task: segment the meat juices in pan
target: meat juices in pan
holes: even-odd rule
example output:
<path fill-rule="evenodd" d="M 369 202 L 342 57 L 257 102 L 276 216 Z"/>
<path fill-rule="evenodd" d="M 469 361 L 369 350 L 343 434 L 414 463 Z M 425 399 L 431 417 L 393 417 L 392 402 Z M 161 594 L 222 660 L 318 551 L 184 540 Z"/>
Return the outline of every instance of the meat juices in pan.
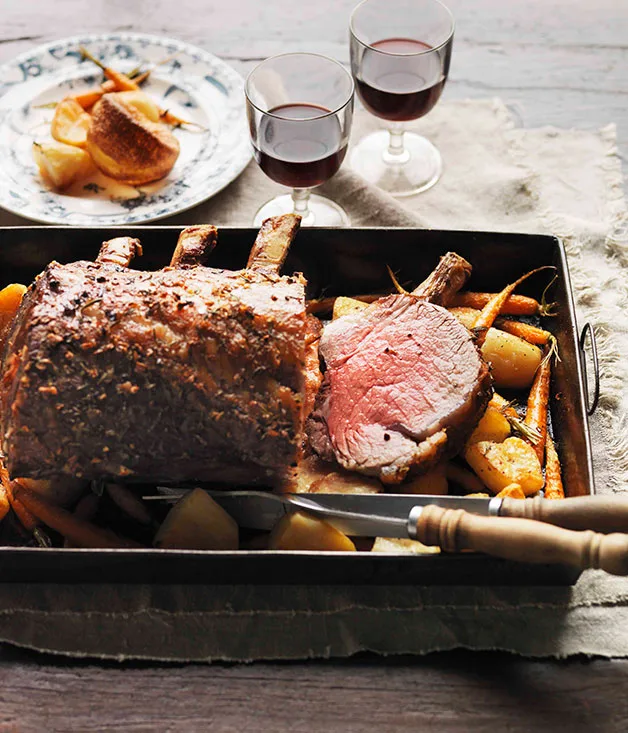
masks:
<path fill-rule="evenodd" d="M 30 288 L 8 339 L 1 366 L 0 421 L 3 427 L 2 445 L 11 475 L 38 478 L 68 475 L 80 478 L 156 482 L 202 481 L 278 485 L 284 480 L 286 469 L 298 459 L 304 439 L 304 422 L 320 382 L 317 348 L 318 322 L 306 314 L 304 277 L 278 275 L 300 219 L 291 215 L 266 222 L 259 233 L 246 270 L 232 271 L 205 267 L 202 263 L 216 241 L 215 227 L 194 227 L 183 231 L 169 267 L 151 273 L 129 269 L 130 262 L 142 252 L 138 240 L 122 238 L 105 243 L 96 262 L 51 263 Z"/>
<path fill-rule="evenodd" d="M 472 267 L 462 258 L 450 252 L 445 256 L 431 276 L 412 293 L 384 297 L 359 312 L 339 318 L 326 327 L 320 342 L 320 353 L 326 364 L 325 378 L 307 427 L 312 448 L 325 460 L 337 460 L 344 468 L 376 476 L 385 483 L 398 484 L 409 474 L 428 470 L 445 457 L 457 453 L 481 417 L 492 394 L 490 373 L 468 330 L 444 308 L 467 280 Z"/>

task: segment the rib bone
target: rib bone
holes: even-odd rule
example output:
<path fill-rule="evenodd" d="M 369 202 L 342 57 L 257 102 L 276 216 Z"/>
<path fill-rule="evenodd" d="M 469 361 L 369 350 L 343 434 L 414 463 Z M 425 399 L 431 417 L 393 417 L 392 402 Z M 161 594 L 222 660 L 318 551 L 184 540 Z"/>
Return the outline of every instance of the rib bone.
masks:
<path fill-rule="evenodd" d="M 208 256 L 215 247 L 217 240 L 217 231 L 216 227 L 209 225 L 200 225 L 186 228 L 181 232 L 169 266 L 176 268 L 185 269 L 205 264 Z"/>

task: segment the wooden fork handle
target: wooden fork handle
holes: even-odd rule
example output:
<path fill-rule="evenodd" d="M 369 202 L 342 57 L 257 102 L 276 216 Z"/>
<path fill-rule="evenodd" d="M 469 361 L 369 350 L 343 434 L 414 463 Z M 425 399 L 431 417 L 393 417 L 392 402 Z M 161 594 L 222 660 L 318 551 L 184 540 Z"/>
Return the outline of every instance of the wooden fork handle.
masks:
<path fill-rule="evenodd" d="M 416 524 L 416 539 L 427 545 L 436 545 L 449 552 L 472 550 L 511 560 L 533 563 L 558 563 L 572 565 L 581 569 L 598 568 L 615 575 L 628 575 L 628 535 L 617 534 L 605 535 L 590 531 L 576 532 L 529 519 L 477 516 L 461 510 L 445 509 L 432 505 L 422 508 Z"/>
<path fill-rule="evenodd" d="M 522 500 L 504 498 L 499 512 L 501 516 L 533 519 L 574 530 L 583 530 L 590 529 L 601 533 L 622 532 L 628 533 L 628 496 L 583 496 L 557 500 L 549 500 L 538 497 Z"/>

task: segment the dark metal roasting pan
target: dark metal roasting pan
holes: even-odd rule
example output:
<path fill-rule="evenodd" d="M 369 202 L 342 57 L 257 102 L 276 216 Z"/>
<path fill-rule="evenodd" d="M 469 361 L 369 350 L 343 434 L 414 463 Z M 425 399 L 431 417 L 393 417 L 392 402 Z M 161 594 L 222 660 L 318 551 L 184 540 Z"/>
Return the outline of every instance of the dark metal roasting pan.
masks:
<path fill-rule="evenodd" d="M 352 229 L 302 229 L 294 242 L 284 272 L 303 271 L 308 280 L 308 297 L 376 292 L 390 287 L 386 263 L 397 273 L 401 281 L 415 285 L 431 272 L 441 254 L 453 249 L 473 264 L 472 290 L 496 291 L 528 270 L 545 265 L 555 265 L 558 277 L 551 296 L 557 303 L 557 317 L 544 319 L 543 326 L 554 333 L 558 342 L 561 359 L 554 371 L 551 393 L 551 423 L 562 464 L 566 496 L 580 496 L 594 493 L 591 451 L 587 414 L 595 408 L 599 382 L 596 363 L 590 375 L 592 398 L 586 381 L 585 341 L 589 341 L 594 351 L 593 330 L 588 324 L 578 331 L 566 257 L 562 243 L 553 236 L 407 229 L 356 228 Z M 395 555 L 372 553 L 275 552 L 267 551 L 211 552 L 160 550 L 99 550 L 16 548 L 0 548 L 0 580 L 63 583 L 108 582 L 239 584 L 399 584 L 562 585 L 574 583 L 580 572 L 563 566 L 516 563 L 475 554 L 443 555 Z M 63 262 L 95 258 L 102 241 L 124 234 L 140 238 L 145 254 L 132 265 L 140 269 L 156 269 L 168 263 L 181 227 L 129 227 L 112 229 L 48 227 L 0 228 L 0 287 L 12 282 L 29 283 L 52 260 Z M 257 229 L 221 227 L 217 249 L 211 255 L 211 266 L 238 269 L 245 266 Z M 517 291 L 540 299 L 544 278 L 536 277 Z"/>

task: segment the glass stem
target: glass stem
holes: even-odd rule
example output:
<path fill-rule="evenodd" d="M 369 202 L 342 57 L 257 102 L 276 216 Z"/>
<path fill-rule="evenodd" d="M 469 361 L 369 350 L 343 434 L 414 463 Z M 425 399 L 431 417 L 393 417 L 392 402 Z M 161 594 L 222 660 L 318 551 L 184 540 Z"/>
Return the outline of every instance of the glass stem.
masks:
<path fill-rule="evenodd" d="M 395 126 L 388 128 L 389 136 L 389 141 L 388 148 L 383 152 L 383 157 L 386 164 L 396 166 L 406 164 L 411 157 L 404 144 L 404 130 L 401 125 Z"/>
<path fill-rule="evenodd" d="M 300 189 L 296 188 L 292 190 L 293 209 L 293 213 L 300 215 L 304 221 L 310 216 L 309 203 L 310 193 L 311 193 L 310 189 Z"/>

